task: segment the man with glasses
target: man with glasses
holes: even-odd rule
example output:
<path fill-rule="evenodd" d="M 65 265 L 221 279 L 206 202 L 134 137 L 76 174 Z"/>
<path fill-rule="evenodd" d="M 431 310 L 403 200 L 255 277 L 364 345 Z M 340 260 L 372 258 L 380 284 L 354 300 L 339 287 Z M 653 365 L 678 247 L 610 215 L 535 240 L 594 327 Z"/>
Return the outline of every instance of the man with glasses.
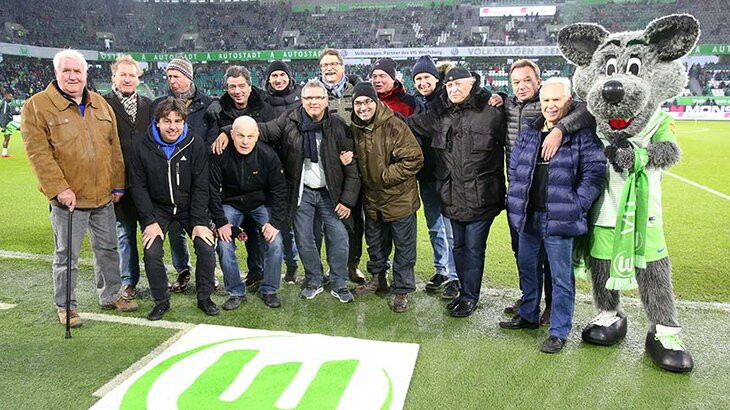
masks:
<path fill-rule="evenodd" d="M 343 165 L 340 160 L 340 152 L 353 150 L 353 143 L 349 129 L 339 116 L 329 114 L 327 90 L 319 80 L 313 79 L 307 82 L 302 91 L 302 107 L 291 111 L 270 122 L 260 124 L 260 139 L 279 149 L 289 189 L 287 218 L 293 225 L 300 258 L 305 270 L 305 285 L 299 295 L 305 299 L 312 299 L 322 291 L 323 269 L 319 250 L 315 242 L 315 229 L 322 229 L 314 222 L 319 220 L 324 227 L 324 236 L 330 273 L 331 295 L 343 303 L 353 302 L 353 297 L 345 284 L 347 277 L 347 263 L 349 243 L 347 225 L 352 226 L 351 212 L 358 199 L 360 183 L 356 164 Z"/>
<path fill-rule="evenodd" d="M 344 61 L 340 53 L 335 49 L 327 48 L 320 55 L 320 65 L 322 82 L 327 90 L 329 114 L 336 114 L 349 126 L 351 122 L 352 105 L 354 85 L 345 73 Z M 361 200 L 357 201 L 352 210 L 353 223 L 349 238 L 350 244 L 348 259 L 348 274 L 351 281 L 360 284 L 365 282 L 365 277 L 358 267 L 362 254 L 363 221 Z"/>

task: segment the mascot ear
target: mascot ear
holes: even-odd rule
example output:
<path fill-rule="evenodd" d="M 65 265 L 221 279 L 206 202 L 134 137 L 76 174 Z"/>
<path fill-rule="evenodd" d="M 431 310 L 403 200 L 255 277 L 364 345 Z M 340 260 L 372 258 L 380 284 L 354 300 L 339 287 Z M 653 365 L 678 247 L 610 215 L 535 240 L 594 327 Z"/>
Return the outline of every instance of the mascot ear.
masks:
<path fill-rule="evenodd" d="M 601 26 L 596 24 L 582 23 L 576 23 L 564 27 L 559 31 L 558 38 L 558 46 L 565 59 L 574 64 L 583 67 L 588 66 L 594 53 L 600 44 L 608 37 L 609 33 Z"/>
<path fill-rule="evenodd" d="M 677 14 L 660 18 L 653 21 L 646 28 L 643 35 L 648 42 L 655 50 L 660 60 L 665 61 L 670 61 L 678 59 L 690 52 L 698 40 L 700 33 L 699 23 L 693 16 L 686 14 Z"/>

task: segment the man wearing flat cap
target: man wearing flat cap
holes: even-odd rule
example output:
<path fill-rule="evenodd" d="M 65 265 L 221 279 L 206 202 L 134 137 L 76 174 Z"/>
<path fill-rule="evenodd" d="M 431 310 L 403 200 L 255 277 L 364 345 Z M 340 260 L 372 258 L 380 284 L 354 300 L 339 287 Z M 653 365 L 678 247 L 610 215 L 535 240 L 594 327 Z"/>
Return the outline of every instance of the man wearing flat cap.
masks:
<path fill-rule="evenodd" d="M 458 65 L 447 72 L 444 79 L 445 86 L 427 113 L 405 118 L 415 134 L 429 141 L 436 154 L 436 184 L 442 202 L 444 215 L 451 221 L 454 238 L 454 258 L 461 289 L 460 296 L 446 305 L 453 317 L 463 317 L 471 315 L 478 304 L 484 265 L 487 238 L 492 222 L 505 206 L 504 145 L 505 124 L 502 111 L 487 104 L 491 94 L 480 87 L 469 71 Z"/>
<path fill-rule="evenodd" d="M 373 66 L 371 72 L 371 81 L 377 93 L 377 97 L 381 101 L 393 111 L 399 113 L 404 116 L 409 116 L 423 111 L 423 107 L 418 103 L 414 97 L 406 93 L 405 89 L 401 82 L 396 79 L 397 63 L 389 57 L 385 57 L 378 60 Z"/>

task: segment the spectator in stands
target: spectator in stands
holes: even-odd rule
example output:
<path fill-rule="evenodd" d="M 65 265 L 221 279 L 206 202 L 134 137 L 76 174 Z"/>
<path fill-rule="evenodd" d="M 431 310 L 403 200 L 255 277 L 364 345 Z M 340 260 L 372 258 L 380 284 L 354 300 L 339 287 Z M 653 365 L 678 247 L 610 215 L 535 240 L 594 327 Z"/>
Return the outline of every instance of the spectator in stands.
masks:
<path fill-rule="evenodd" d="M 272 309 L 282 306 L 277 294 L 279 288 L 282 259 L 282 236 L 280 232 L 286 232 L 287 183 L 284 177 L 282 165 L 275 151 L 267 145 L 258 143 L 259 131 L 255 120 L 248 116 L 241 116 L 234 120 L 231 132 L 232 143 L 219 155 L 211 155 L 210 171 L 211 213 L 219 234 L 217 249 L 220 258 L 225 284 L 230 296 L 223 306 L 226 311 L 238 308 L 245 299 L 246 291 L 245 284 L 241 283 L 235 241 L 232 229 L 242 226 L 244 219 L 249 219 L 257 232 L 261 231 L 262 237 L 258 251 L 263 259 L 263 281 L 259 287 L 260 295 L 266 305 Z"/>
<path fill-rule="evenodd" d="M 219 315 L 219 309 L 210 298 L 214 288 L 215 261 L 214 236 L 209 227 L 210 217 L 208 212 L 209 196 L 209 168 L 208 161 L 209 149 L 203 138 L 194 134 L 194 128 L 187 125 L 188 109 L 182 99 L 167 97 L 156 104 L 154 115 L 155 119 L 142 141 L 135 145 L 129 177 L 131 191 L 143 228 L 143 239 L 145 267 L 155 305 L 147 316 L 148 320 L 160 320 L 170 308 L 170 297 L 164 263 L 163 239 L 172 223 L 177 222 L 192 239 L 197 260 L 195 269 L 197 301 L 197 307 L 207 315 Z"/>
<path fill-rule="evenodd" d="M 226 88 L 226 93 L 219 101 L 212 104 L 210 109 L 211 117 L 215 119 L 217 129 L 231 126 L 236 118 L 244 115 L 252 118 L 259 123 L 276 119 L 276 112 L 263 98 L 263 91 L 251 85 L 251 74 L 245 67 L 233 65 L 227 68 L 224 77 Z M 264 278 L 264 263 L 260 250 L 264 243 L 260 232 L 251 218 L 246 218 L 244 222 L 243 228 L 247 235 L 246 247 L 248 255 L 247 261 L 249 270 L 245 283 L 249 290 L 255 291 Z M 240 276 L 230 275 L 224 276 L 224 284 L 228 293 L 235 294 L 240 287 Z M 215 154 L 221 154 L 231 140 L 225 133 L 220 133 L 212 149 Z"/>
<path fill-rule="evenodd" d="M 465 67 L 457 66 L 448 71 L 445 78 L 445 91 L 436 99 L 427 113 L 406 118 L 415 134 L 428 139 L 437 156 L 437 162 L 435 174 L 443 207 L 442 211 L 451 221 L 454 237 L 454 258 L 458 277 L 462 287 L 460 296 L 448 303 L 447 308 L 453 317 L 464 317 L 472 314 L 478 304 L 484 267 L 486 243 L 492 222 L 504 207 L 505 187 L 503 167 L 504 159 L 503 150 L 505 127 L 501 110 L 489 105 L 490 93 L 480 87 Z M 452 128 L 451 123 L 460 125 Z"/>
<path fill-rule="evenodd" d="M 193 66 L 191 62 L 184 58 L 175 58 L 169 62 L 166 70 L 169 89 L 168 96 L 173 96 L 182 100 L 187 108 L 186 123 L 192 134 L 210 144 L 217 130 L 207 113 L 211 100 L 202 90 L 197 89 L 193 81 L 194 75 Z M 178 274 L 177 280 L 172 286 L 172 292 L 182 292 L 186 290 L 190 281 L 192 268 L 190 261 L 187 239 L 182 226 L 174 221 L 169 228 L 170 248 L 173 265 Z M 154 115 L 157 104 L 167 99 L 167 95 L 156 99 L 152 104 L 150 112 Z M 152 117 L 149 122 L 156 121 Z"/>
<path fill-rule="evenodd" d="M 501 327 L 510 329 L 535 328 L 539 326 L 542 269 L 547 259 L 552 270 L 553 300 L 550 316 L 549 336 L 542 345 L 541 352 L 556 353 L 561 350 L 571 330 L 575 295 L 575 286 L 572 265 L 573 238 L 587 232 L 587 213 L 602 191 L 606 175 L 606 159 L 603 153 L 603 146 L 591 126 L 562 136 L 563 143 L 549 161 L 541 156 L 542 146 L 552 128 L 567 115 L 571 100 L 571 85 L 567 78 L 554 77 L 547 80 L 539 91 L 542 114 L 528 126 L 523 127 L 514 143 L 508 171 L 509 183 L 507 206 L 510 227 L 519 233 L 519 247 L 518 262 L 523 299 L 518 312 L 511 320 L 500 322 Z"/>
<path fill-rule="evenodd" d="M 442 293 L 444 299 L 453 299 L 458 296 L 460 287 L 453 257 L 453 234 L 450 221 L 442 213 L 442 206 L 436 184 L 434 172 L 436 165 L 436 154 L 426 139 L 418 138 L 424 157 L 424 165 L 417 175 L 421 199 L 432 248 L 435 273 L 426 284 L 426 290 L 433 291 L 439 290 L 445 284 Z M 416 91 L 414 98 L 428 111 L 431 107 L 433 102 L 440 94 L 443 88 L 439 79 L 440 74 L 431 56 L 425 55 L 417 60 L 412 69 L 412 74 Z"/>
<path fill-rule="evenodd" d="M 276 60 L 270 63 L 267 69 L 266 78 L 266 101 L 273 107 L 277 114 L 281 114 L 289 110 L 297 108 L 301 106 L 301 87 L 294 83 L 289 66 L 285 62 Z M 283 232 L 284 259 L 286 266 L 285 283 L 296 283 L 297 261 L 297 252 L 296 243 L 293 230 L 289 228 L 288 232 Z"/>
<path fill-rule="evenodd" d="M 5 92 L 2 101 L 0 101 L 0 131 L 3 135 L 4 139 L 3 138 L 2 158 L 10 158 L 13 156 L 8 153 L 8 148 L 11 135 L 11 129 L 9 126 L 13 119 L 13 109 L 11 105 L 13 100 L 13 95 L 9 92 Z"/>
<path fill-rule="evenodd" d="M 138 63 L 130 55 L 120 55 L 112 66 L 112 92 L 104 96 L 113 110 L 117 120 L 117 130 L 126 169 L 129 170 L 134 146 L 140 143 L 150 124 L 150 116 L 151 100 L 137 93 L 137 88 L 142 71 Z M 139 259 L 137 241 L 137 229 L 139 217 L 133 201 L 131 195 L 124 195 L 119 202 L 115 204 L 115 211 L 117 222 L 116 227 L 118 242 L 118 250 L 123 290 L 122 296 L 128 300 L 134 299 L 136 295 L 136 287 L 140 276 Z"/>
<path fill-rule="evenodd" d="M 371 80 L 379 99 L 394 112 L 399 113 L 404 116 L 409 116 L 423 111 L 423 108 L 412 95 L 407 94 L 402 84 L 396 77 L 397 63 L 389 57 L 385 57 L 378 60 L 373 66 L 371 72 Z"/>
<path fill-rule="evenodd" d="M 331 294 L 344 304 L 354 300 L 346 286 L 348 253 L 348 227 L 352 227 L 351 210 L 357 202 L 360 190 L 360 182 L 356 164 L 342 165 L 339 156 L 342 151 L 352 151 L 353 143 L 349 128 L 339 116 L 329 114 L 327 91 L 319 80 L 313 79 L 308 81 L 302 90 L 302 107 L 288 111 L 273 121 L 260 124 L 261 139 L 279 149 L 284 165 L 284 171 L 289 185 L 288 208 L 288 220 L 293 222 L 299 252 L 305 271 L 306 281 L 299 295 L 305 299 L 312 299 L 323 290 L 323 269 L 319 250 L 314 235 L 324 224 L 324 236 L 330 274 Z"/>
<path fill-rule="evenodd" d="M 416 260 L 417 224 L 415 213 L 420 205 L 416 176 L 423 164 L 423 155 L 416 139 L 405 123 L 394 115 L 392 110 L 380 101 L 372 84 L 362 82 L 355 86 L 353 94 L 353 115 L 351 127 L 355 144 L 355 154 L 362 179 L 364 208 L 366 215 L 365 234 L 369 252 L 368 272 L 374 276 L 369 282 L 356 288 L 356 293 L 363 294 L 387 291 L 388 287 L 386 275 L 389 268 L 389 256 L 394 245 L 393 278 L 391 289 L 394 296 L 392 308 L 397 314 L 409 309 L 407 293 L 415 291 L 414 267 Z"/>
<path fill-rule="evenodd" d="M 507 125 L 507 132 L 505 143 L 506 164 L 509 168 L 512 148 L 526 121 L 534 121 L 540 114 L 540 103 L 539 92 L 541 85 L 540 69 L 534 61 L 527 59 L 521 59 L 514 62 L 510 68 L 510 81 L 514 95 L 506 100 L 504 106 Z M 544 160 L 549 161 L 559 148 L 564 134 L 572 134 L 581 129 L 596 127 L 593 118 L 587 111 L 585 103 L 572 100 L 567 115 L 557 121 L 543 143 L 540 155 Z M 544 285 L 546 307 L 540 319 L 540 323 L 548 325 L 550 318 L 552 291 L 551 269 L 547 261 L 544 268 Z M 511 245 L 515 256 L 515 261 L 519 261 L 519 233 L 510 226 Z M 518 299 L 515 303 L 505 308 L 504 312 L 508 314 L 516 314 L 522 299 Z"/>
<path fill-rule="evenodd" d="M 31 168 L 38 179 L 40 190 L 50 202 L 50 220 L 56 240 L 52 267 L 55 305 L 58 310 L 58 318 L 61 324 L 66 324 L 68 306 L 70 313 L 68 317 L 71 327 L 82 326 L 81 318 L 78 314 L 75 290 L 78 274 L 78 257 L 86 231 L 89 228 L 94 262 L 95 281 L 100 304 L 103 309 L 113 309 L 124 312 L 136 310 L 138 305 L 119 296 L 121 285 L 118 254 L 115 250 L 117 242 L 115 231 L 114 203 L 118 202 L 124 194 L 124 162 L 117 134 L 115 117 L 111 108 L 101 96 L 86 89 L 87 62 L 77 50 L 65 49 L 55 55 L 53 61 L 56 78 L 46 89 L 26 101 L 21 122 L 21 132 Z M 71 243 L 67 243 L 69 218 L 73 219 Z M 71 265 L 70 283 L 67 282 L 67 262 Z M 70 301 L 65 295 L 70 285 Z"/>
<path fill-rule="evenodd" d="M 322 82 L 327 90 L 328 100 L 328 115 L 338 115 L 349 126 L 351 122 L 352 105 L 354 85 L 358 79 L 349 77 L 345 73 L 344 61 L 340 53 L 336 49 L 328 48 L 321 52 L 319 60 Z M 349 240 L 348 275 L 352 282 L 360 284 L 365 282 L 365 277 L 359 268 L 360 261 L 362 254 L 362 241 L 364 229 L 363 222 L 362 197 L 358 196 L 358 201 L 351 210 L 353 221 L 353 229 L 350 233 Z"/>

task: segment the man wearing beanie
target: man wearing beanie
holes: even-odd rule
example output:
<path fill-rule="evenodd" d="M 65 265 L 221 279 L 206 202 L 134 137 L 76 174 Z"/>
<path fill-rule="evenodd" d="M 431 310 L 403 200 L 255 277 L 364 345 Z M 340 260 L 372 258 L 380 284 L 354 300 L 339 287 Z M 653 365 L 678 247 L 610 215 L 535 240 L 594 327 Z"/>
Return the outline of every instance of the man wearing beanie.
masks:
<path fill-rule="evenodd" d="M 266 75 L 266 102 L 271 105 L 276 114 L 278 115 L 301 106 L 301 87 L 294 82 L 292 78 L 289 66 L 284 62 L 276 59 L 269 64 Z M 294 237 L 294 233 L 292 229 L 288 229 L 288 232 L 282 232 L 284 251 L 284 259 L 286 266 L 286 273 L 284 279 L 286 283 L 296 283 L 297 259 L 297 251 Z"/>
<path fill-rule="evenodd" d="M 409 116 L 423 111 L 423 107 L 419 104 L 414 97 L 406 93 L 404 87 L 396 78 L 397 63 L 389 57 L 384 57 L 377 61 L 373 66 L 371 72 L 371 80 L 379 100 L 381 101 L 393 111 L 399 113 L 404 116 Z"/>
<path fill-rule="evenodd" d="M 394 115 L 393 111 L 380 101 L 374 87 L 367 83 L 359 83 L 353 89 L 353 111 L 351 128 L 362 181 L 363 202 L 365 213 L 365 235 L 369 253 L 368 272 L 374 276 L 368 283 L 357 288 L 355 293 L 362 294 L 388 291 L 386 273 L 389 266 L 388 258 L 394 245 L 393 278 L 390 291 L 395 295 L 392 304 L 393 312 L 400 313 L 408 310 L 408 293 L 415 291 L 414 269 L 416 257 L 417 223 L 415 213 L 420 205 L 417 187 L 416 174 L 423 164 L 423 155 L 416 139 L 405 123 Z"/>
<path fill-rule="evenodd" d="M 441 294 L 444 299 L 453 299 L 458 296 L 460 287 L 453 256 L 453 234 L 450 221 L 442 213 L 442 207 L 436 184 L 434 172 L 436 165 L 436 155 L 430 144 L 426 143 L 427 139 L 418 138 L 424 157 L 424 166 L 417 175 L 421 199 L 432 248 L 435 273 L 426 284 L 426 290 L 433 292 L 443 289 Z M 438 96 L 443 88 L 439 80 L 439 72 L 430 55 L 424 55 L 417 60 L 413 67 L 412 72 L 415 88 L 414 98 L 422 104 L 428 111 L 432 105 L 432 101 Z"/>
<path fill-rule="evenodd" d="M 169 61 L 167 68 L 167 77 L 169 88 L 168 94 L 158 98 L 152 103 L 150 111 L 153 115 L 158 104 L 172 96 L 183 100 L 187 109 L 187 124 L 191 135 L 202 139 L 210 145 L 218 132 L 210 117 L 206 114 L 212 100 L 200 90 L 198 90 L 193 82 L 194 74 L 192 62 L 181 57 Z M 191 277 L 191 267 L 187 238 L 180 224 L 174 223 L 169 227 L 170 248 L 173 265 L 178 274 L 178 278 L 172 286 L 173 292 L 182 292 L 186 290 Z M 151 114 L 150 123 L 154 122 L 155 118 Z"/>
<path fill-rule="evenodd" d="M 505 208 L 504 147 L 505 124 L 500 110 L 488 104 L 491 93 L 481 88 L 466 68 L 457 66 L 448 71 L 444 79 L 445 90 L 440 92 L 427 113 L 406 118 L 414 133 L 429 142 L 436 154 L 436 183 L 443 206 L 442 210 L 451 222 L 454 238 L 454 260 L 461 288 L 460 296 L 448 303 L 447 308 L 454 317 L 470 316 L 476 308 L 479 298 L 484 266 L 487 237 L 493 220 Z"/>

